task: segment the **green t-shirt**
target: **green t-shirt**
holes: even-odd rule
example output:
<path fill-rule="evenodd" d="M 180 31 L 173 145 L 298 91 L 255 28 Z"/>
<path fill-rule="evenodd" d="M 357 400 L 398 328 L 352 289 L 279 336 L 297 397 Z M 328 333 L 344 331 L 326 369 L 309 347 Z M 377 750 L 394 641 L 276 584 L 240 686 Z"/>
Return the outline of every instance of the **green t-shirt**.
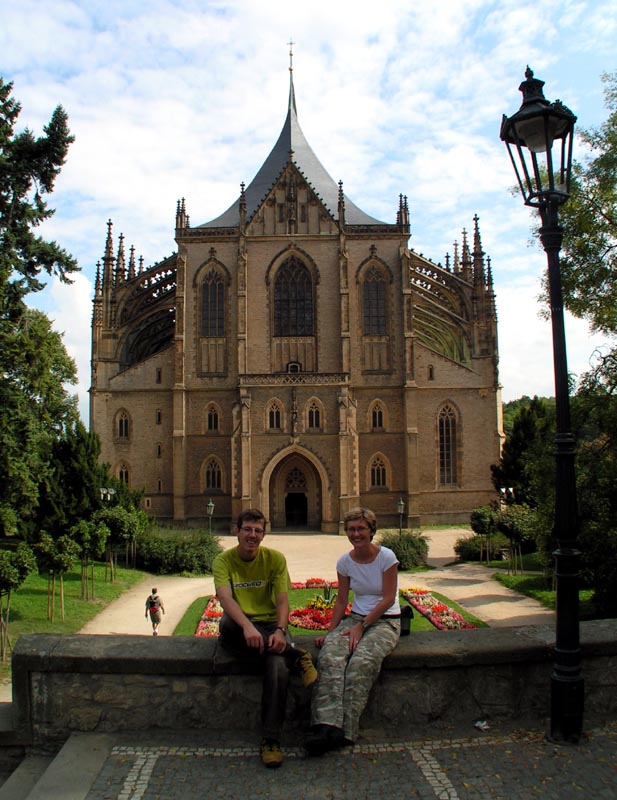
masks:
<path fill-rule="evenodd" d="M 249 619 L 265 622 L 276 621 L 276 595 L 290 590 L 290 583 L 285 556 L 276 550 L 260 547 L 256 558 L 251 561 L 242 561 L 234 547 L 219 554 L 214 560 L 212 570 L 216 590 L 221 586 L 231 586 L 234 598 Z"/>

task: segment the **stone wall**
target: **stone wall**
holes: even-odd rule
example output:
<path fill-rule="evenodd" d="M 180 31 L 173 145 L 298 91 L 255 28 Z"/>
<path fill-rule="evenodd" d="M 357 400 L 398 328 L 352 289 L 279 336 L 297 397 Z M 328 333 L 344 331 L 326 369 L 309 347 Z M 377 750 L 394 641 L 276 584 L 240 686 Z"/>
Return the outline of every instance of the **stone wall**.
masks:
<path fill-rule="evenodd" d="M 17 736 L 36 750 L 56 751 L 72 732 L 111 732 L 125 730 L 258 729 L 261 678 L 246 673 L 242 665 L 224 658 L 215 639 L 188 637 L 165 637 L 32 634 L 18 639 L 13 653 L 13 706 Z M 417 633 L 402 640 L 386 661 L 362 721 L 362 727 L 390 738 L 417 734 L 418 726 L 434 720 L 456 722 L 503 717 L 543 717 L 548 715 L 554 630 L 546 625 L 529 627 Z M 587 713 L 610 714 L 617 712 L 617 619 L 581 623 L 581 637 Z M 287 735 L 293 739 L 309 724 L 310 690 L 303 688 L 299 680 L 293 678 L 288 703 Z M 298 645 L 312 647 L 311 639 L 298 639 Z"/>

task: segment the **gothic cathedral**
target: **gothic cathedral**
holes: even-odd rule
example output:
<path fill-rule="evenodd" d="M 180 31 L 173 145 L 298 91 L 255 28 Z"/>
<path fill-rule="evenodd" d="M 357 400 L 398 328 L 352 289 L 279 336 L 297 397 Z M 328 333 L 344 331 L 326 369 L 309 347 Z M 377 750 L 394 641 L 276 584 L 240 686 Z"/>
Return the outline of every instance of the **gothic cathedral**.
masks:
<path fill-rule="evenodd" d="M 464 231 L 461 246 L 442 266 L 409 249 L 410 225 L 407 197 L 399 197 L 395 223 L 380 222 L 354 205 L 323 167 L 300 130 L 291 71 L 287 117 L 276 144 L 258 172 L 231 207 L 214 220 L 192 228 L 183 199 L 176 207 L 176 253 L 147 269 L 135 261 L 134 247 L 126 260 L 122 235 L 116 250 L 110 221 L 102 264 L 98 266 L 93 305 L 90 423 L 101 439 L 103 461 L 110 463 L 114 475 L 144 493 L 144 508 L 160 520 L 179 525 L 203 525 L 209 517 L 218 531 L 228 530 L 243 507 L 260 507 L 273 530 L 296 529 L 338 533 L 345 510 L 361 504 L 374 510 L 382 528 L 468 521 L 471 510 L 496 498 L 489 467 L 499 461 L 502 436 L 496 309 L 490 263 L 484 260 L 477 217 L 470 243 Z"/>

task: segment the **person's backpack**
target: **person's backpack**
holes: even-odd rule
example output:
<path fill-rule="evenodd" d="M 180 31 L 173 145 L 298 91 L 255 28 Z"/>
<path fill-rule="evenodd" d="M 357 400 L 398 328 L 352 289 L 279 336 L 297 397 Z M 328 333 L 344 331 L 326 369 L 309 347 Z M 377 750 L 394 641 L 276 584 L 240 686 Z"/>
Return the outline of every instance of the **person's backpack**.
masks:
<path fill-rule="evenodd" d="M 159 608 L 159 600 L 157 595 L 157 597 L 153 597 L 151 596 L 149 600 L 149 608 L 150 612 L 154 613 L 158 612 Z"/>

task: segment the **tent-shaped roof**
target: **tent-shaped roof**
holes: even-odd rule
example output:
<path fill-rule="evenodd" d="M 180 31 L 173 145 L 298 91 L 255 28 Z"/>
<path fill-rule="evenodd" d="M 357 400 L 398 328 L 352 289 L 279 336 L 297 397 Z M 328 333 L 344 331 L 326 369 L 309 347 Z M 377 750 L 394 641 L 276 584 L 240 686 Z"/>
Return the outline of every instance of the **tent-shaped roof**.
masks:
<path fill-rule="evenodd" d="M 334 218 L 338 218 L 338 207 L 339 187 L 322 165 L 305 138 L 298 121 L 293 80 L 293 74 L 290 68 L 290 87 L 288 113 L 284 125 L 277 142 L 255 177 L 245 190 L 246 208 L 246 219 L 250 220 L 278 179 L 284 169 L 290 162 L 294 164 Z M 345 195 L 345 220 L 348 225 L 382 225 L 386 224 L 365 213 L 354 204 Z M 234 227 L 239 224 L 239 198 L 228 210 L 218 217 L 200 226 L 201 228 Z"/>

